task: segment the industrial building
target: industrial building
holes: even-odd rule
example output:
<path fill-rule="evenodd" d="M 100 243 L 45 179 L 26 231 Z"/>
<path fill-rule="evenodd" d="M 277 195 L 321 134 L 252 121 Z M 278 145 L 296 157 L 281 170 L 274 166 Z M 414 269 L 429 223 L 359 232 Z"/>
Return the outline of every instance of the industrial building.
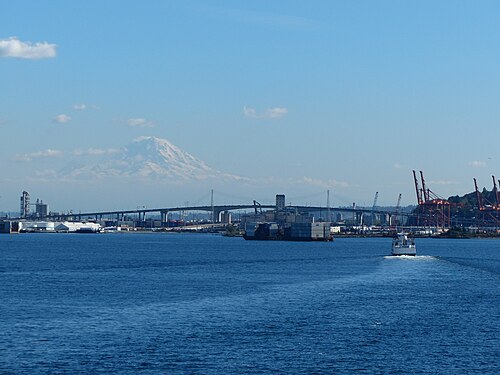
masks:
<path fill-rule="evenodd" d="M 87 222 L 71 222 L 67 221 L 63 222 L 45 221 L 20 221 L 18 224 L 18 231 L 22 233 L 34 233 L 38 232 L 49 233 L 96 233 L 100 231 L 102 227 L 99 223 Z"/>
<path fill-rule="evenodd" d="M 42 218 L 46 217 L 49 213 L 48 205 L 43 203 L 43 201 L 39 199 L 36 200 L 36 203 L 32 204 L 29 192 L 23 190 L 20 200 L 20 217 L 25 219 L 30 218 Z M 31 210 L 31 206 L 35 206 L 35 210 L 32 214 Z"/>

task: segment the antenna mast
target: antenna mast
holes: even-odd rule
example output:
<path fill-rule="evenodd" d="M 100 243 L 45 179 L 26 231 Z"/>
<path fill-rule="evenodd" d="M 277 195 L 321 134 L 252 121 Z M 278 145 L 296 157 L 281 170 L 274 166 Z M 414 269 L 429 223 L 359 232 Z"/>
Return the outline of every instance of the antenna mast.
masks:
<path fill-rule="evenodd" d="M 374 225 L 375 221 L 375 211 L 374 213 L 377 204 L 378 196 L 379 192 L 377 191 L 375 194 L 375 195 L 372 208 L 371 217 L 371 224 Z"/>
<path fill-rule="evenodd" d="M 327 190 L 327 221 L 330 222 L 331 222 L 331 218 L 330 201 L 330 190 Z"/>
<path fill-rule="evenodd" d="M 212 220 L 212 224 L 216 223 L 215 222 L 215 218 L 214 201 L 214 192 L 212 188 L 211 190 L 211 206 Z"/>

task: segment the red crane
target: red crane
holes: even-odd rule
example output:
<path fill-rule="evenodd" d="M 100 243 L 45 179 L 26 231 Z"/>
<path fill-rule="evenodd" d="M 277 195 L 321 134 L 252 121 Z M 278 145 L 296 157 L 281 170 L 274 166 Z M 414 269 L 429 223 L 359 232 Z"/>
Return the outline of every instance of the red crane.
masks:
<path fill-rule="evenodd" d="M 449 227 L 451 223 L 451 213 L 450 208 L 451 204 L 448 200 L 441 197 L 426 187 L 424 176 L 422 171 L 420 171 L 421 182 L 422 184 L 422 189 L 418 189 L 418 181 L 415 170 L 413 171 L 418 203 L 417 220 L 418 225 L 426 225 L 440 227 Z"/>
<path fill-rule="evenodd" d="M 424 178 L 423 173 L 424 172 L 420 171 L 421 180 L 422 184 L 423 197 L 424 201 L 429 201 L 429 192 L 426 187 Z"/>
<path fill-rule="evenodd" d="M 417 198 L 417 202 L 419 205 L 423 203 L 423 201 L 422 197 L 421 192 L 415 170 L 413 170 L 414 181 L 416 193 Z"/>
<path fill-rule="evenodd" d="M 499 193 L 496 182 L 495 176 L 492 176 L 493 182 L 493 189 L 495 197 L 495 207 L 497 210 L 500 209 L 500 200 Z"/>

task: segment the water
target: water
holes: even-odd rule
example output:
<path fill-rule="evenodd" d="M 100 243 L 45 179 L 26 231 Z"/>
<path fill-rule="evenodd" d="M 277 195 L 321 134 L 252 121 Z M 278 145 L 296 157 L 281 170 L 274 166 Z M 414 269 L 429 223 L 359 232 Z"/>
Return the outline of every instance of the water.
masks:
<path fill-rule="evenodd" d="M 136 234 L 84 235 L 27 234 L 0 235 L 0 374 L 35 374 L 115 373 L 124 374 L 200 373 L 205 374 L 236 373 L 345 373 L 500 374 L 500 242 L 495 240 L 417 240 L 418 257 L 389 257 L 391 239 L 337 239 L 332 243 L 261 242 L 207 235 Z"/>

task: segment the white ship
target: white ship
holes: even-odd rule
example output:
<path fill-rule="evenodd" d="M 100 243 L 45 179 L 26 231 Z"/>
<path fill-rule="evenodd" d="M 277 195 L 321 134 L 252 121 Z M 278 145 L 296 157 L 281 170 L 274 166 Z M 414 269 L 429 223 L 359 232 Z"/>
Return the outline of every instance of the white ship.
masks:
<path fill-rule="evenodd" d="M 394 237 L 392 244 L 392 255 L 399 256 L 401 255 L 414 256 L 416 255 L 416 246 L 413 238 L 410 238 L 407 233 L 400 232 L 402 233 L 397 233 L 396 237 Z"/>

